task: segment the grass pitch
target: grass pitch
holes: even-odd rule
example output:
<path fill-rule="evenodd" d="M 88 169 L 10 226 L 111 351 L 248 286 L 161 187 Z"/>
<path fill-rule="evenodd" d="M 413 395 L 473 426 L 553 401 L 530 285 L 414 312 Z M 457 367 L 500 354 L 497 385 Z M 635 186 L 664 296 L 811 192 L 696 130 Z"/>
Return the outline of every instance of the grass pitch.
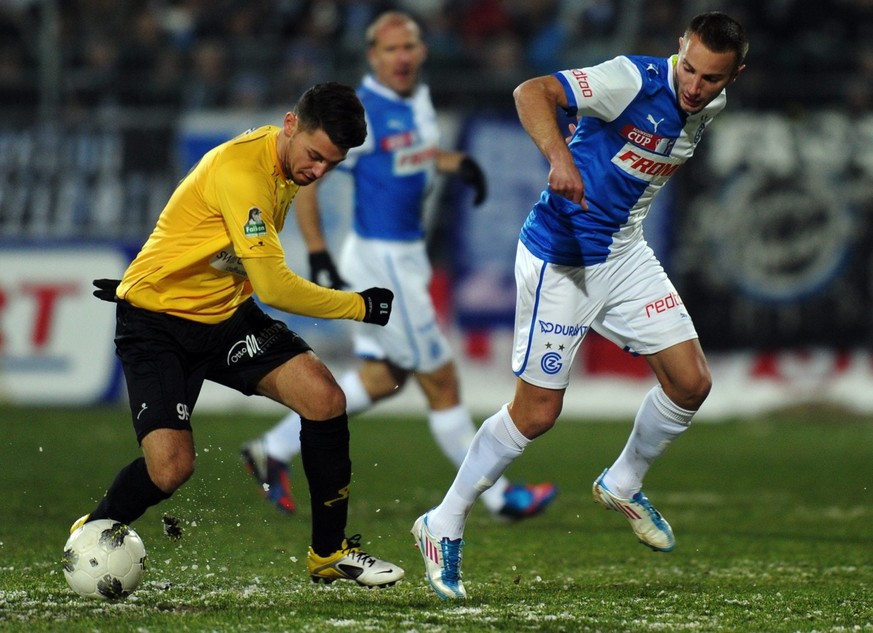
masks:
<path fill-rule="evenodd" d="M 475 508 L 466 533 L 464 572 L 469 598 L 465 604 L 440 602 L 423 580 L 423 567 L 408 530 L 417 515 L 439 501 L 455 472 L 431 441 L 424 417 L 396 418 L 365 417 L 352 421 L 353 480 L 349 533 L 362 532 L 364 548 L 406 568 L 407 578 L 392 589 L 370 590 L 348 583 L 312 585 L 304 568 L 309 535 L 308 496 L 299 462 L 295 463 L 295 493 L 301 509 L 291 518 L 263 502 L 237 457 L 240 443 L 276 422 L 272 416 L 197 414 L 194 420 L 198 457 L 196 476 L 170 500 L 151 510 L 134 525 L 147 546 L 148 568 L 144 583 L 128 600 L 111 604 L 88 601 L 71 593 L 61 571 L 61 554 L 71 521 L 92 508 L 119 468 L 138 455 L 126 411 L 114 408 L 73 410 L 0 408 L 0 630 L 29 631 L 520 631 L 873 631 L 873 421 L 828 411 L 796 411 L 760 419 L 697 424 L 655 465 L 646 480 L 646 493 L 672 523 L 678 539 L 675 552 L 658 555 L 637 543 L 623 517 L 593 504 L 590 483 L 619 454 L 631 425 L 561 420 L 551 432 L 534 442 L 507 474 L 515 480 L 558 482 L 561 494 L 543 516 L 513 524 L 495 522 L 482 508 Z M 165 511 L 179 517 L 186 533 L 178 543 L 163 537 L 160 518 Z"/>

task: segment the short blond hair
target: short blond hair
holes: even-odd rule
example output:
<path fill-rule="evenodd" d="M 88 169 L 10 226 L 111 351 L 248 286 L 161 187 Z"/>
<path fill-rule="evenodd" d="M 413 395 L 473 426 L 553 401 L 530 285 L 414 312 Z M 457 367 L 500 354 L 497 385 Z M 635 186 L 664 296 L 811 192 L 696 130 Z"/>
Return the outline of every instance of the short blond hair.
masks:
<path fill-rule="evenodd" d="M 389 11 L 381 14 L 369 25 L 365 33 L 367 47 L 373 47 L 376 43 L 378 32 L 388 26 L 408 26 L 413 29 L 420 38 L 421 36 L 421 30 L 419 25 L 409 14 L 398 11 Z"/>

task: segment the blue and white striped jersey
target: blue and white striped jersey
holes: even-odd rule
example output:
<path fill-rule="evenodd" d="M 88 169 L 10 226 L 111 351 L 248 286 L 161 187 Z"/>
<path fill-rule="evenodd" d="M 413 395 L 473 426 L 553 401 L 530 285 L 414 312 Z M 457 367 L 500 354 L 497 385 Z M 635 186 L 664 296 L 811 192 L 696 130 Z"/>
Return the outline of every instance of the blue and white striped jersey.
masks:
<path fill-rule="evenodd" d="M 598 264 L 624 251 L 630 244 L 643 239 L 642 224 L 655 196 L 679 167 L 690 158 L 706 127 L 725 105 L 726 97 L 724 91 L 701 111 L 689 116 L 679 106 L 674 86 L 674 68 L 679 56 L 668 58 L 621 56 L 592 67 L 560 71 L 554 74 L 562 82 L 569 104 L 568 113 L 582 118 L 568 146 L 583 178 L 588 211 L 546 189 L 534 206 L 521 230 L 520 239 L 532 253 L 547 262 L 573 266 Z"/>
<path fill-rule="evenodd" d="M 353 148 L 339 168 L 353 173 L 355 195 L 353 227 L 356 233 L 365 238 L 405 241 L 423 239 L 424 233 L 422 218 L 423 200 L 432 182 L 435 171 L 439 137 L 436 116 L 427 85 L 419 85 L 412 96 L 405 98 L 377 82 L 371 75 L 366 75 L 357 91 L 365 109 L 368 133 L 365 143 L 361 147 Z"/>

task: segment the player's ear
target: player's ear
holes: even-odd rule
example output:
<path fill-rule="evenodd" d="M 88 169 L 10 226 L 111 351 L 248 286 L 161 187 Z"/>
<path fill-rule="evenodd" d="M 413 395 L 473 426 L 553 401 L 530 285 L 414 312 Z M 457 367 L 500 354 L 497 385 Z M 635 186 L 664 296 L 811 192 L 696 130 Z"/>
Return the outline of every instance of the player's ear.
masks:
<path fill-rule="evenodd" d="M 284 121 L 284 131 L 285 135 L 290 137 L 296 131 L 298 122 L 298 118 L 296 114 L 292 112 L 288 112 L 285 116 Z"/>
<path fill-rule="evenodd" d="M 745 68 L 745 64 L 741 65 L 740 65 L 734 73 L 730 81 L 730 83 L 734 83 L 740 74 Z"/>

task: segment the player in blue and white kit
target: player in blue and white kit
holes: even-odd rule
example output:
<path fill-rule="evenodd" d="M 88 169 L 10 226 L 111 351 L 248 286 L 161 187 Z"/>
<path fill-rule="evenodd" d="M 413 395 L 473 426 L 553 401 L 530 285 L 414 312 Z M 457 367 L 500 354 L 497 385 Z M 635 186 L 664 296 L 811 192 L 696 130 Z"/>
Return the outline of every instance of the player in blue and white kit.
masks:
<path fill-rule="evenodd" d="M 463 153 L 439 149 L 439 131 L 428 87 L 418 79 L 427 52 L 418 26 L 408 14 L 389 11 L 377 17 L 367 30 L 368 61 L 372 69 L 357 90 L 366 112 L 368 135 L 364 144 L 349 153 L 341 169 L 351 172 L 354 182 L 354 226 L 342 249 L 339 275 L 328 254 L 320 226 L 316 187 L 302 188 L 295 201 L 299 224 L 310 253 L 311 278 L 324 286 L 366 288 L 382 282 L 395 293 L 393 316 L 386 328 L 364 326 L 354 330 L 355 352 L 364 360 L 359 368 L 339 378 L 350 415 L 370 408 L 376 401 L 395 395 L 411 375 L 415 377 L 428 401 L 428 424 L 439 447 L 459 467 L 477 430 L 466 407 L 461 403 L 457 376 L 450 347 L 439 327 L 429 289 L 431 266 L 426 253 L 422 215 L 424 201 L 435 173 L 456 174 L 476 189 L 475 205 L 481 203 L 487 194 L 484 174 L 474 160 Z M 268 491 L 267 496 L 283 510 L 294 511 L 287 464 L 300 450 L 300 417 L 293 412 L 262 437 L 245 444 L 241 453 L 249 470 Z M 482 499 L 492 514 L 522 519 L 540 513 L 557 494 L 554 484 L 512 484 L 501 476 Z"/>
<path fill-rule="evenodd" d="M 684 431 L 710 391 L 711 376 L 690 315 L 642 234 L 642 222 L 656 194 L 693 152 L 707 126 L 726 103 L 725 89 L 743 70 L 748 41 L 741 25 L 723 13 L 711 12 L 694 17 L 679 42 L 679 53 L 667 59 L 624 55 L 590 68 L 572 69 L 528 80 L 516 88 L 514 95 L 521 124 L 550 163 L 548 185 L 521 229 L 515 268 L 518 289 L 512 367 L 518 378 L 514 399 L 482 424 L 456 477 L 440 505 L 418 518 L 411 529 L 424 559 L 428 581 L 441 599 L 467 597 L 460 574 L 462 541 L 467 514 L 484 486 L 497 479 L 533 439 L 551 429 L 560 413 L 573 358 L 590 328 L 628 351 L 645 357 L 659 381 L 640 406 L 629 441 L 616 461 L 593 482 L 595 501 L 626 516 L 638 540 L 657 551 L 670 552 L 676 544 L 671 527 L 642 493 L 642 480 L 653 461 Z M 559 128 L 555 115 L 558 107 L 581 118 L 569 141 Z"/>

